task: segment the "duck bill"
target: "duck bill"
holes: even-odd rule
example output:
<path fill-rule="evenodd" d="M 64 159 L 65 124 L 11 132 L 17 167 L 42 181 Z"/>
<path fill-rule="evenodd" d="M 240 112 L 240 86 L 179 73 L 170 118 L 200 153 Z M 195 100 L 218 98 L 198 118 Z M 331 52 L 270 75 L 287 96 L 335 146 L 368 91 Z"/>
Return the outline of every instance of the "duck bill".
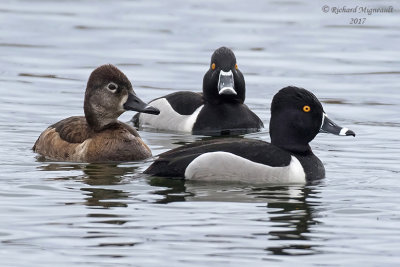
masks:
<path fill-rule="evenodd" d="M 225 72 L 222 70 L 221 69 L 219 76 L 218 85 L 218 89 L 219 95 L 237 95 L 237 92 L 235 91 L 234 82 L 234 78 L 233 74 L 231 70 L 229 72 Z"/>
<path fill-rule="evenodd" d="M 133 93 L 129 93 L 128 98 L 124 105 L 123 106 L 125 110 L 129 110 L 152 114 L 158 115 L 160 113 L 159 109 L 156 108 L 147 104 L 134 94 Z"/>
<path fill-rule="evenodd" d="M 327 117 L 327 116 L 324 112 L 323 116 L 322 123 L 320 130 L 320 132 L 329 133 L 341 136 L 354 136 L 355 138 L 355 133 L 347 128 L 339 126 Z"/>

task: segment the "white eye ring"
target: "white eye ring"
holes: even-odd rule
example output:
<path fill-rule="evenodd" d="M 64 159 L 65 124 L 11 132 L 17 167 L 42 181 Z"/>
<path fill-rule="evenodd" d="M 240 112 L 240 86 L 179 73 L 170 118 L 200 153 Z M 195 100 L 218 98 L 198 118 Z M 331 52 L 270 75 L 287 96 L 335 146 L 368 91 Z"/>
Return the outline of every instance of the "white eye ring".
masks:
<path fill-rule="evenodd" d="M 107 89 L 114 93 L 115 93 L 118 88 L 118 85 L 112 82 L 111 82 L 107 85 Z"/>

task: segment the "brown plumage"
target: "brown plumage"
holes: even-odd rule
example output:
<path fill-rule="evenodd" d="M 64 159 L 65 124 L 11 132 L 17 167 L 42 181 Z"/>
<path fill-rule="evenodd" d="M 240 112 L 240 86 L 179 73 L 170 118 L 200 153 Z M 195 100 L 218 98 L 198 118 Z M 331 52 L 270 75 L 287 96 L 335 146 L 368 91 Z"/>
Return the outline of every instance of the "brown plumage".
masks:
<path fill-rule="evenodd" d="M 144 143 L 135 129 L 128 125 L 117 120 L 118 117 L 126 110 L 133 110 L 155 114 L 159 114 L 158 110 L 146 104 L 137 97 L 134 93 L 131 84 L 125 75 L 115 67 L 111 65 L 103 65 L 92 72 L 87 85 L 84 104 L 85 117 L 81 116 L 76 116 L 67 118 L 56 123 L 47 128 L 39 137 L 33 147 L 34 151 L 52 160 L 83 162 L 129 161 L 146 159 L 152 155 L 148 146 Z"/>

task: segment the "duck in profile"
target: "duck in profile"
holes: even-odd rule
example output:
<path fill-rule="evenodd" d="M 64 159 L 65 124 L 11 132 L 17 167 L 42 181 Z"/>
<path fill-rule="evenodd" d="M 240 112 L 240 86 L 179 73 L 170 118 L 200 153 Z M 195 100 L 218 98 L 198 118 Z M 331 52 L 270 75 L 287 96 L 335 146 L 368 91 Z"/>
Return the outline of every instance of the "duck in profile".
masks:
<path fill-rule="evenodd" d="M 144 143 L 135 129 L 128 125 L 117 120 L 120 115 L 127 110 L 137 111 L 152 114 L 160 114 L 158 109 L 146 104 L 136 96 L 129 80 L 119 69 L 112 65 L 103 65 L 94 70 L 91 74 L 88 81 L 85 95 L 84 106 L 84 110 L 85 116 L 76 116 L 67 118 L 56 123 L 47 128 L 39 137 L 33 147 L 34 151 L 51 160 L 63 161 L 84 162 L 130 161 L 146 159 L 152 155 L 148 146 Z"/>
<path fill-rule="evenodd" d="M 140 128 L 148 128 L 156 130 L 161 130 L 199 134 L 211 135 L 232 134 L 248 133 L 260 130 L 264 126 L 259 117 L 254 113 L 244 104 L 246 87 L 244 77 L 238 67 L 235 56 L 231 49 L 224 47 L 220 47 L 214 52 L 211 58 L 210 68 L 205 74 L 203 80 L 203 93 L 198 93 L 186 91 L 173 93 L 153 100 L 149 103 L 161 111 L 160 116 L 152 116 L 141 113 L 136 114 L 132 120 L 135 125 Z"/>
<path fill-rule="evenodd" d="M 309 144 L 319 132 L 325 132 L 343 136 L 355 136 L 355 132 L 337 125 L 327 117 L 319 100 L 310 92 L 304 89 L 295 87 L 287 87 L 280 90 L 273 98 L 271 106 L 270 134 L 271 143 L 258 140 L 235 138 L 226 138 L 207 141 L 202 141 L 183 146 L 164 153 L 144 172 L 148 174 L 163 177 L 173 177 L 204 181 L 229 181 L 251 183 L 274 183 L 279 184 L 302 183 L 323 178 L 325 174 L 324 165 L 313 153 Z"/>

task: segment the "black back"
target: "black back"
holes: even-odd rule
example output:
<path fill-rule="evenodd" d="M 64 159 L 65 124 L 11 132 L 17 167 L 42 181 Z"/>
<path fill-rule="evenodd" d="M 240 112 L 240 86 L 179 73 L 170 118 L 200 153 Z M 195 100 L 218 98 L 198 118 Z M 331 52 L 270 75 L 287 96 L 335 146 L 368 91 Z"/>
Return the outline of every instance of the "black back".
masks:
<path fill-rule="evenodd" d="M 189 115 L 193 114 L 195 110 L 205 103 L 204 102 L 202 94 L 188 91 L 185 91 L 181 92 L 172 93 L 164 97 L 165 98 L 166 98 L 169 103 L 174 110 L 181 115 Z"/>
<path fill-rule="evenodd" d="M 245 104 L 233 103 L 224 103 L 219 105 L 205 104 L 198 117 L 193 127 L 193 133 L 196 134 L 219 135 L 224 134 L 241 134 L 253 132 L 260 130 L 263 126 L 263 124 L 259 117 L 248 108 Z"/>

